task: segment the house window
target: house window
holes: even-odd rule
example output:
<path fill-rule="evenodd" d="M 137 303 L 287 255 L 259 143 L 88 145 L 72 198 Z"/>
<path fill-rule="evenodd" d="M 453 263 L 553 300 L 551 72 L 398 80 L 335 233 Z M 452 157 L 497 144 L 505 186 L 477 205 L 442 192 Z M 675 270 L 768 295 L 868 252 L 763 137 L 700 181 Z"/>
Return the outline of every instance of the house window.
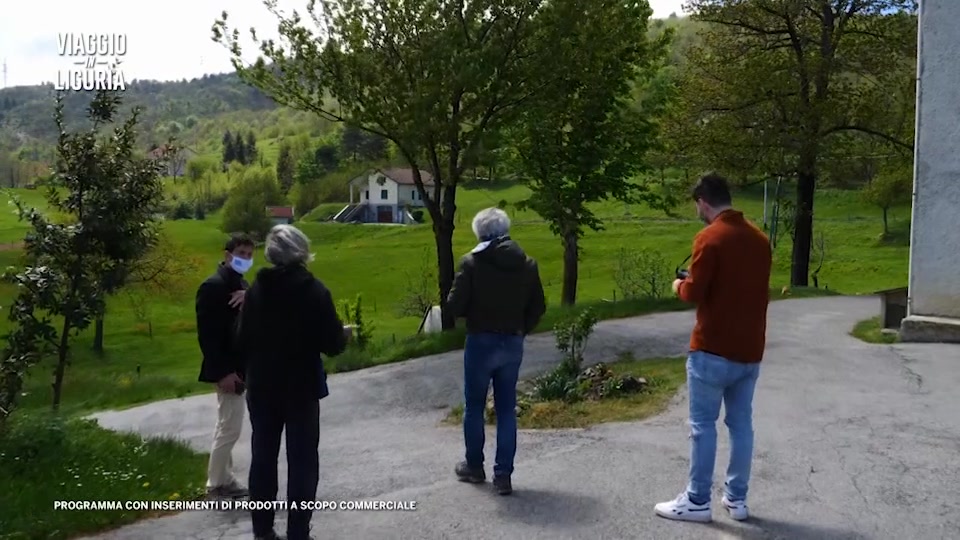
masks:
<path fill-rule="evenodd" d="M 384 190 L 381 190 L 380 198 L 383 200 L 389 199 L 388 198 L 388 190 L 386 189 L 382 189 Z"/>
<path fill-rule="evenodd" d="M 369 190 L 365 190 L 364 192 L 364 196 L 365 200 L 369 200 Z"/>
<path fill-rule="evenodd" d="M 418 191 L 414 190 L 412 192 L 412 200 L 417 200 L 417 192 Z"/>

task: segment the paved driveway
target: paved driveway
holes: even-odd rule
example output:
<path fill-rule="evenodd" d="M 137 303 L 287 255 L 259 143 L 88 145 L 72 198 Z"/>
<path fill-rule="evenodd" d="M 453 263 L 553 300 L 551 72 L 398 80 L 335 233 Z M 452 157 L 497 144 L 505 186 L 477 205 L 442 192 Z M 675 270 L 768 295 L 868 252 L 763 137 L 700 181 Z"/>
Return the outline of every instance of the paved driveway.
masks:
<path fill-rule="evenodd" d="M 322 401 L 319 498 L 417 501 L 414 512 L 315 512 L 314 533 L 318 539 L 581 539 L 702 539 L 960 538 L 960 347 L 945 345 L 868 345 L 846 335 L 856 321 L 877 314 L 879 300 L 872 298 L 819 298 L 776 302 L 771 305 L 767 354 L 755 401 L 756 450 L 751 495 L 751 521 L 734 523 L 717 507 L 712 525 L 669 522 L 653 515 L 653 504 L 677 495 L 685 483 L 688 449 L 684 391 L 665 414 L 642 422 L 603 425 L 584 430 L 520 433 L 513 497 L 497 497 L 488 487 L 457 483 L 451 469 L 463 453 L 459 428 L 437 426 L 450 405 L 461 402 L 461 354 L 451 353 L 330 377 L 331 397 Z M 588 359 L 607 359 L 626 349 L 641 357 L 683 354 L 694 314 L 684 311 L 600 323 L 588 348 Z M 105 427 L 181 437 L 200 451 L 211 443 L 215 402 L 210 394 L 96 415 Z M 104 539 L 174 539 L 253 538 L 247 514 L 191 512 L 135 524 L 98 536 Z M 557 363 L 551 336 L 535 336 L 528 340 L 523 374 L 528 377 Z M 244 475 L 249 467 L 249 425 L 234 454 Z M 726 436 L 722 428 L 716 475 L 720 483 L 727 460 Z M 493 437 L 488 437 L 488 468 L 492 462 Z M 281 460 L 281 495 L 284 489 L 285 463 Z"/>

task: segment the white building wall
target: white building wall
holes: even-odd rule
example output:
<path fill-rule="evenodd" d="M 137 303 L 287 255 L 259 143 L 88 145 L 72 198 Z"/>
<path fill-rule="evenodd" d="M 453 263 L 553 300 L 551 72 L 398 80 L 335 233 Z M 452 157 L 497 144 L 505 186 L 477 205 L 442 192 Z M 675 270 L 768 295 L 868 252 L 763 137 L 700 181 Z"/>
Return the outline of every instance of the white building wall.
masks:
<path fill-rule="evenodd" d="M 905 341 L 960 341 L 960 227 L 957 217 L 960 206 L 960 23 L 960 0 L 923 0 L 920 4 L 918 47 L 918 72 L 915 162 L 910 258 L 908 315 L 901 329 L 901 339 Z"/>

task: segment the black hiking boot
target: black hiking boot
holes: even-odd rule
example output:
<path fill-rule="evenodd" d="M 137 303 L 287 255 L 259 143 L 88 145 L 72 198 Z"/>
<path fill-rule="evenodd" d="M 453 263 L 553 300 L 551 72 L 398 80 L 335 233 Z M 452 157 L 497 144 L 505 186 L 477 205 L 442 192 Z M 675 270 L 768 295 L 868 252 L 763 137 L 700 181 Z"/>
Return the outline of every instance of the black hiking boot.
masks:
<path fill-rule="evenodd" d="M 482 483 L 486 481 L 485 471 L 480 467 L 479 469 L 471 467 L 465 462 L 459 462 L 455 469 L 455 472 L 459 480 L 463 482 L 476 483 Z"/>
<path fill-rule="evenodd" d="M 270 531 L 267 535 L 255 536 L 255 540 L 286 540 L 286 537 L 278 534 L 274 531 Z"/>
<path fill-rule="evenodd" d="M 511 480 L 510 476 L 500 476 L 498 477 L 494 477 L 493 484 L 498 494 L 503 495 L 509 495 L 513 492 Z"/>

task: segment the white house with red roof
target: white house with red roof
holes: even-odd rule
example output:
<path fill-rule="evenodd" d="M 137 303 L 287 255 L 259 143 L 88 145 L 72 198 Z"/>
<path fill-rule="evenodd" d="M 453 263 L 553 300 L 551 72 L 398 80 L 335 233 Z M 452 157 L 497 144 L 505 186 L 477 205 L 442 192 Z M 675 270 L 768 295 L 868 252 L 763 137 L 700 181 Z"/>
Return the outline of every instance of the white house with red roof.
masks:
<path fill-rule="evenodd" d="M 415 184 L 413 168 L 391 168 L 389 169 L 373 169 L 349 181 L 350 203 L 334 217 L 335 221 L 347 223 L 381 223 L 408 224 L 417 223 L 412 213 L 424 207 L 424 202 Z M 429 172 L 421 170 L 420 174 L 423 185 L 431 193 L 434 186 L 434 179 Z"/>
<path fill-rule="evenodd" d="M 271 221 L 272 225 L 285 224 L 293 224 L 295 215 L 293 206 L 266 206 L 266 212 L 268 217 Z"/>

